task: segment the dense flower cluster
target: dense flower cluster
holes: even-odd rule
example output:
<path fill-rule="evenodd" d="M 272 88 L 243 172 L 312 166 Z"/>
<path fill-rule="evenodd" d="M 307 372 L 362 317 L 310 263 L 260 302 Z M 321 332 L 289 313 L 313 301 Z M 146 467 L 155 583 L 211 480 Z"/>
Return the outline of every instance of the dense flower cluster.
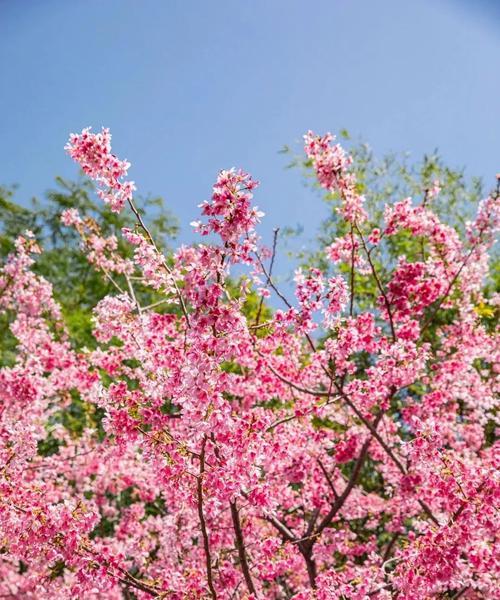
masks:
<path fill-rule="evenodd" d="M 426 206 L 407 199 L 386 207 L 384 221 L 374 225 L 357 190 L 349 156 L 331 138 L 307 133 L 305 149 L 321 186 L 339 194 L 347 232 L 324 250 L 335 276 L 313 268 L 296 271 L 296 304 L 278 290 L 255 229 L 262 214 L 250 204 L 256 183 L 243 171 L 221 171 L 196 228 L 213 242 L 180 248 L 170 257 L 162 256 L 132 200 L 133 183 L 121 181 L 130 165 L 111 154 L 109 131 L 72 135 L 66 150 L 101 187 L 100 197 L 118 211 L 127 200 L 138 219 L 137 228 L 122 233 L 134 249 L 133 258 L 121 257 L 116 237 L 103 237 L 97 225 L 70 208 L 62 216 L 63 223 L 78 230 L 89 262 L 113 282 L 118 275 L 128 284 L 100 301 L 94 310 L 93 348 L 75 348 L 49 284 L 34 272 L 32 254 L 40 251 L 30 232 L 16 241 L 16 249 L 0 272 L 0 306 L 18 343 L 15 361 L 0 370 L 0 597 L 15 599 L 187 599 L 420 600 L 431 598 L 494 598 L 498 593 L 498 446 L 491 438 L 500 355 L 497 339 L 477 314 L 491 246 L 498 223 L 498 198 L 493 195 L 481 205 L 464 241 Z M 246 265 L 252 278 L 285 303 L 263 322 L 261 310 L 248 312 L 248 279 L 230 280 L 231 265 Z M 383 274 L 374 255 L 401 231 L 423 240 L 426 249 L 419 258 L 403 256 Z M 74 435 L 53 416 L 75 405 L 102 418 Z M 371 306 L 357 303 L 359 276 L 373 285 Z M 138 287 L 160 294 L 162 301 L 144 307 Z M 51 441 L 54 451 L 39 451 Z"/>

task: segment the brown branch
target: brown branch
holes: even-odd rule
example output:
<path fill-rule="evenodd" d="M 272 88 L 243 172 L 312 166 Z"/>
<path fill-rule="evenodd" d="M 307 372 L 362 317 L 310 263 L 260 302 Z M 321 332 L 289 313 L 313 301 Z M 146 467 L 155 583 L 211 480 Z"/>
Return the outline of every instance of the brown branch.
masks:
<path fill-rule="evenodd" d="M 346 403 L 371 433 L 403 475 L 407 475 L 407 470 L 396 456 L 392 450 L 376 430 L 373 424 L 368 421 L 355 405 L 350 398 L 335 381 L 333 377 L 329 375 L 334 384 L 337 389 L 338 394 Z M 268 368 L 272 371 L 275 376 L 298 391 L 315 396 L 330 397 L 330 392 L 317 391 L 302 387 L 295 384 L 279 374 L 271 365 L 267 364 Z M 437 525 L 441 525 L 433 513 L 429 506 L 423 501 L 418 499 L 419 504 L 427 515 Z M 394 395 L 395 389 L 392 393 Z"/>
<path fill-rule="evenodd" d="M 239 512 L 235 501 L 230 503 L 232 520 L 236 538 L 236 545 L 243 575 L 248 589 L 250 593 L 257 597 L 257 593 L 250 573 L 245 546 L 244 539 L 239 516 Z"/>
<path fill-rule="evenodd" d="M 335 488 L 332 480 L 325 467 L 320 459 L 316 459 L 333 493 L 336 500 L 338 500 L 339 496 Z"/>
<path fill-rule="evenodd" d="M 278 518 L 272 515 L 264 515 L 259 518 L 266 521 L 275 527 L 280 533 L 284 540 L 292 542 L 296 542 L 297 539 L 293 533 L 286 524 L 281 522 Z M 248 499 L 249 495 L 246 491 L 241 490 L 241 494 L 244 498 Z"/>
<path fill-rule="evenodd" d="M 271 274 L 267 271 L 263 262 L 259 254 L 256 251 L 255 255 L 264 274 L 267 278 L 267 281 L 269 285 L 273 290 L 289 309 L 293 309 L 293 306 L 287 299 L 280 291 L 274 283 L 272 279 Z M 303 333 L 306 339 L 313 352 L 316 352 L 316 347 L 311 337 L 308 333 Z"/>
<path fill-rule="evenodd" d="M 470 502 L 472 498 L 467 498 L 462 501 L 460 506 L 451 517 L 448 522 L 448 526 L 452 525 L 460 516 Z M 488 480 L 483 480 L 476 490 L 476 494 L 478 494 L 482 491 L 486 484 Z"/>
<path fill-rule="evenodd" d="M 459 268 L 451 280 L 444 294 L 440 299 L 435 307 L 422 326 L 420 334 L 422 334 L 429 326 L 431 324 L 437 313 L 449 295 L 453 287 L 472 254 L 476 248 L 475 244 L 470 250 Z"/>
<path fill-rule="evenodd" d="M 207 581 L 211 596 L 213 600 L 217 600 L 217 595 L 213 583 L 212 565 L 211 560 L 209 540 L 203 509 L 203 476 L 205 469 L 205 450 L 207 438 L 205 437 L 203 441 L 200 456 L 200 471 L 197 480 L 197 504 L 198 514 L 203 540 L 206 563 Z"/>
<path fill-rule="evenodd" d="M 316 523 L 320 513 L 320 510 L 318 506 L 317 508 L 315 508 L 310 518 L 304 537 L 305 539 L 309 539 L 309 538 L 313 532 Z"/>
<path fill-rule="evenodd" d="M 401 535 L 401 533 L 396 531 L 393 535 L 386 548 L 382 558 L 382 563 L 386 562 L 390 556 L 393 549 L 398 539 Z"/>
<path fill-rule="evenodd" d="M 311 588 L 315 589 L 316 585 L 317 569 L 315 560 L 312 557 L 312 545 L 310 550 L 302 551 L 299 546 L 300 551 L 303 556 L 306 563 L 306 567 Z"/>
<path fill-rule="evenodd" d="M 383 298 L 387 313 L 388 313 L 389 321 L 393 343 L 397 340 L 396 336 L 395 329 L 391 307 L 391 303 L 390 303 L 386 293 L 373 263 L 370 252 L 367 247 L 362 233 L 356 224 L 356 228 L 362 243 L 363 248 L 365 251 L 368 262 L 377 286 Z"/>
<path fill-rule="evenodd" d="M 330 510 L 313 532 L 314 526 L 308 528 L 307 537 L 299 541 L 298 546 L 301 553 L 305 560 L 309 581 L 312 588 L 316 589 L 316 583 L 317 569 L 315 561 L 312 557 L 312 553 L 314 545 L 324 529 L 330 525 L 336 515 L 342 507 L 356 484 L 360 475 L 363 464 L 367 456 L 369 446 L 372 440 L 371 437 L 366 440 L 361 450 L 357 460 L 352 474 L 342 494 L 337 497 Z M 377 426 L 382 416 L 382 412 L 374 419 Z M 313 515 L 315 521 L 319 515 Z"/>
<path fill-rule="evenodd" d="M 353 471 L 345 488 L 341 495 L 336 500 L 327 514 L 320 523 L 316 529 L 315 534 L 317 538 L 325 528 L 329 526 L 336 515 L 343 506 L 344 504 L 358 480 L 364 463 L 368 455 L 368 450 L 372 439 L 370 436 L 364 443 L 356 461 Z M 374 427 L 377 427 L 382 417 L 382 412 L 380 412 L 374 420 Z"/>
<path fill-rule="evenodd" d="M 123 577 L 118 577 L 118 580 L 126 586 L 128 587 L 132 587 L 145 593 L 152 597 L 157 598 L 160 596 L 160 592 L 154 588 L 150 587 L 134 577 L 124 569 L 118 568 L 118 569 L 123 575 Z"/>
<path fill-rule="evenodd" d="M 353 225 L 351 224 L 350 236 L 351 240 L 351 258 L 350 281 L 350 304 L 349 313 L 351 317 L 353 316 L 354 304 L 354 297 L 355 275 L 355 270 L 354 266 L 355 260 L 355 253 L 354 242 L 353 229 Z"/>
<path fill-rule="evenodd" d="M 300 386 L 289 380 L 283 376 L 270 364 L 266 361 L 266 365 L 273 374 L 284 383 L 288 385 L 297 391 L 311 395 L 319 397 L 328 397 L 332 394 L 329 391 L 313 390 Z M 257 350 L 258 354 L 264 359 L 268 359 L 264 354 Z"/>
<path fill-rule="evenodd" d="M 296 542 L 298 540 L 295 536 L 287 526 L 278 519 L 271 515 L 261 517 L 275 527 L 282 536 L 284 540 L 292 542 Z"/>
<path fill-rule="evenodd" d="M 339 394 L 362 422 L 368 429 L 397 467 L 403 474 L 406 474 L 406 470 L 397 457 L 396 457 L 391 449 L 376 430 L 375 426 L 367 419 L 364 416 L 352 401 L 350 397 L 335 383 Z M 382 413 L 378 416 L 381 417 Z M 393 392 L 391 396 L 395 393 Z"/>
<path fill-rule="evenodd" d="M 288 301 L 286 297 L 282 294 L 275 284 L 271 276 L 271 273 L 267 271 L 263 262 L 259 254 L 256 252 L 255 254 L 263 273 L 266 277 L 267 284 L 270 286 L 277 295 L 289 309 L 293 308 L 292 304 Z"/>
<path fill-rule="evenodd" d="M 273 241 L 272 252 L 269 270 L 266 283 L 266 288 L 270 283 L 270 278 L 272 274 L 275 259 L 276 255 L 276 251 L 279 228 L 275 228 L 273 234 Z M 260 300 L 259 306 L 254 325 L 256 328 L 259 324 L 264 301 L 263 295 Z"/>

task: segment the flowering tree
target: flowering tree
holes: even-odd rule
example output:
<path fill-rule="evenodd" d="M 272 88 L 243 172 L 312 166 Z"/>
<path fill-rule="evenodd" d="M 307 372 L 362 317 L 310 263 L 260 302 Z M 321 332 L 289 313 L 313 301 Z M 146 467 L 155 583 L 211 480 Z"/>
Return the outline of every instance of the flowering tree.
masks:
<path fill-rule="evenodd" d="M 210 200 L 201 205 L 202 219 L 193 226 L 212 242 L 178 249 L 173 255 L 163 255 L 134 200 L 134 184 L 126 178 L 129 164 L 112 155 L 109 130 L 71 135 L 66 151 L 97 184 L 99 197 L 114 211 L 130 210 L 136 225 L 121 230 L 131 253 L 112 235 L 106 235 L 94 220 L 69 207 L 62 215 L 62 223 L 78 232 L 86 258 L 114 289 L 94 306 L 93 344 L 84 347 L 71 337 L 49 282 L 32 270 L 39 247 L 30 231 L 18 239 L 0 274 L 0 307 L 16 340 L 16 357 L 0 370 L 0 596 L 4 598 L 165 599 L 360 599 L 493 598 L 498 592 L 498 540 L 495 510 L 500 492 L 497 475 L 498 449 L 493 437 L 498 350 L 494 329 L 487 318 L 499 299 L 483 294 L 489 253 L 499 221 L 498 189 L 482 202 L 461 235 L 431 210 L 440 191 L 438 182 L 427 189 L 421 203 L 407 198 L 386 205 L 383 215 L 371 215 L 349 157 L 331 136 L 305 135 L 305 154 L 320 186 L 337 197 L 339 234 L 325 250 L 325 269 L 312 266 L 296 272 L 294 300 L 284 297 L 272 275 L 276 247 L 264 249 L 255 231 L 262 214 L 250 203 L 257 184 L 246 172 L 220 171 Z M 65 427 L 65 419 L 78 406 L 81 429 Z M 235 282 L 229 275 L 235 264 L 246 267 L 248 275 Z M 284 307 L 271 313 L 264 301 L 273 293 Z M 255 308 L 248 309 L 254 290 L 261 296 Z"/>

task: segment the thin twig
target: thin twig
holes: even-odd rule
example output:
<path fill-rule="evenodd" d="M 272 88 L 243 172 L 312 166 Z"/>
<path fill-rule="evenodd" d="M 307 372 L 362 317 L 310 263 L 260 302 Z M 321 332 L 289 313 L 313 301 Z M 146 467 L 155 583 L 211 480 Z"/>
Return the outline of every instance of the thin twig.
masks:
<path fill-rule="evenodd" d="M 369 251 L 366 244 L 362 233 L 358 226 L 356 225 L 357 232 L 361 240 L 362 244 L 364 250 L 374 278 L 377 286 L 383 298 L 386 310 L 388 314 L 391 332 L 392 339 L 394 343 L 397 339 L 396 336 L 395 327 L 392 313 L 391 304 L 386 293 L 376 270 Z"/>
<path fill-rule="evenodd" d="M 125 275 L 126 282 L 131 296 L 137 308 L 139 315 L 142 313 L 142 308 L 140 304 L 137 299 L 132 283 L 128 275 Z"/>
<path fill-rule="evenodd" d="M 382 563 L 385 563 L 389 558 L 391 554 L 392 550 L 398 539 L 401 535 L 399 531 L 394 533 L 386 548 L 382 558 Z"/>
<path fill-rule="evenodd" d="M 339 496 L 335 488 L 332 480 L 321 460 L 318 457 L 317 461 L 333 493 L 336 500 L 338 500 Z"/>
<path fill-rule="evenodd" d="M 272 274 L 275 259 L 276 255 L 276 251 L 279 228 L 275 228 L 273 234 L 273 242 L 271 259 L 270 263 L 269 272 L 266 283 L 266 287 L 268 287 L 270 283 L 270 278 Z M 254 327 L 258 327 L 260 320 L 264 301 L 264 297 L 262 295 L 259 305 L 254 325 Z"/>
<path fill-rule="evenodd" d="M 331 374 L 330 376 L 336 387 L 339 395 L 368 429 L 403 475 L 407 475 L 407 470 L 396 456 L 392 450 L 376 430 L 372 423 L 369 422 L 359 410 L 350 398 L 334 380 Z M 312 390 L 297 385 L 283 377 L 270 365 L 266 363 L 268 367 L 278 378 L 298 391 L 315 396 L 330 396 L 329 392 Z M 424 511 L 437 526 L 441 524 L 433 514 L 429 506 L 419 498 L 417 501 Z"/>
<path fill-rule="evenodd" d="M 362 467 L 368 455 L 368 451 L 372 438 L 370 437 L 364 442 L 357 459 L 353 471 L 345 488 L 341 495 L 335 501 L 330 510 L 317 527 L 315 532 L 317 536 L 327 527 L 329 526 L 333 519 L 342 507 L 359 479 Z M 377 427 L 382 417 L 382 412 L 380 412 L 375 419 L 373 424 L 373 428 Z"/>
<path fill-rule="evenodd" d="M 349 313 L 351 317 L 353 316 L 354 306 L 354 298 L 355 276 L 355 270 L 354 266 L 355 260 L 355 252 L 353 230 L 353 225 L 351 225 L 350 235 L 351 241 L 351 258 L 350 281 L 350 304 Z"/>
<path fill-rule="evenodd" d="M 141 216 L 132 199 L 128 198 L 128 203 L 132 211 L 136 217 L 139 224 L 145 233 L 150 244 L 158 255 L 162 257 L 162 265 L 169 275 L 172 275 L 172 271 L 168 265 L 165 258 L 158 248 L 149 230 L 145 224 Z M 172 281 L 178 298 L 180 303 L 181 309 L 186 321 L 187 326 L 190 327 L 190 319 L 184 299 L 174 278 L 172 277 Z"/>
<path fill-rule="evenodd" d="M 437 313 L 446 299 L 449 295 L 454 285 L 468 261 L 471 256 L 476 248 L 475 244 L 470 250 L 459 268 L 451 280 L 444 294 L 440 299 L 435 307 L 422 326 L 421 330 L 421 334 L 427 329 L 434 319 Z"/>

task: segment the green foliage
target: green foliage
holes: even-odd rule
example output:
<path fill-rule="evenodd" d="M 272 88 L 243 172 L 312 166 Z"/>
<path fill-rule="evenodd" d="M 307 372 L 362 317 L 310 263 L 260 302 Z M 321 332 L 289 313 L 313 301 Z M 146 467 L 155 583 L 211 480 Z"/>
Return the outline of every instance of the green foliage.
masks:
<path fill-rule="evenodd" d="M 42 456 L 47 457 L 58 453 L 60 445 L 60 441 L 55 438 L 49 433 L 46 439 L 38 441 L 37 450 L 39 455 Z"/>
<path fill-rule="evenodd" d="M 50 572 L 49 579 L 52 580 L 63 576 L 65 568 L 66 568 L 65 562 L 62 560 L 57 560 L 53 565 L 49 567 Z"/>
<path fill-rule="evenodd" d="M 317 429 L 326 428 L 324 429 L 329 429 L 337 433 L 342 433 L 346 430 L 345 426 L 338 423 L 327 417 L 321 418 L 315 415 L 314 415 L 311 420 L 313 427 Z"/>

